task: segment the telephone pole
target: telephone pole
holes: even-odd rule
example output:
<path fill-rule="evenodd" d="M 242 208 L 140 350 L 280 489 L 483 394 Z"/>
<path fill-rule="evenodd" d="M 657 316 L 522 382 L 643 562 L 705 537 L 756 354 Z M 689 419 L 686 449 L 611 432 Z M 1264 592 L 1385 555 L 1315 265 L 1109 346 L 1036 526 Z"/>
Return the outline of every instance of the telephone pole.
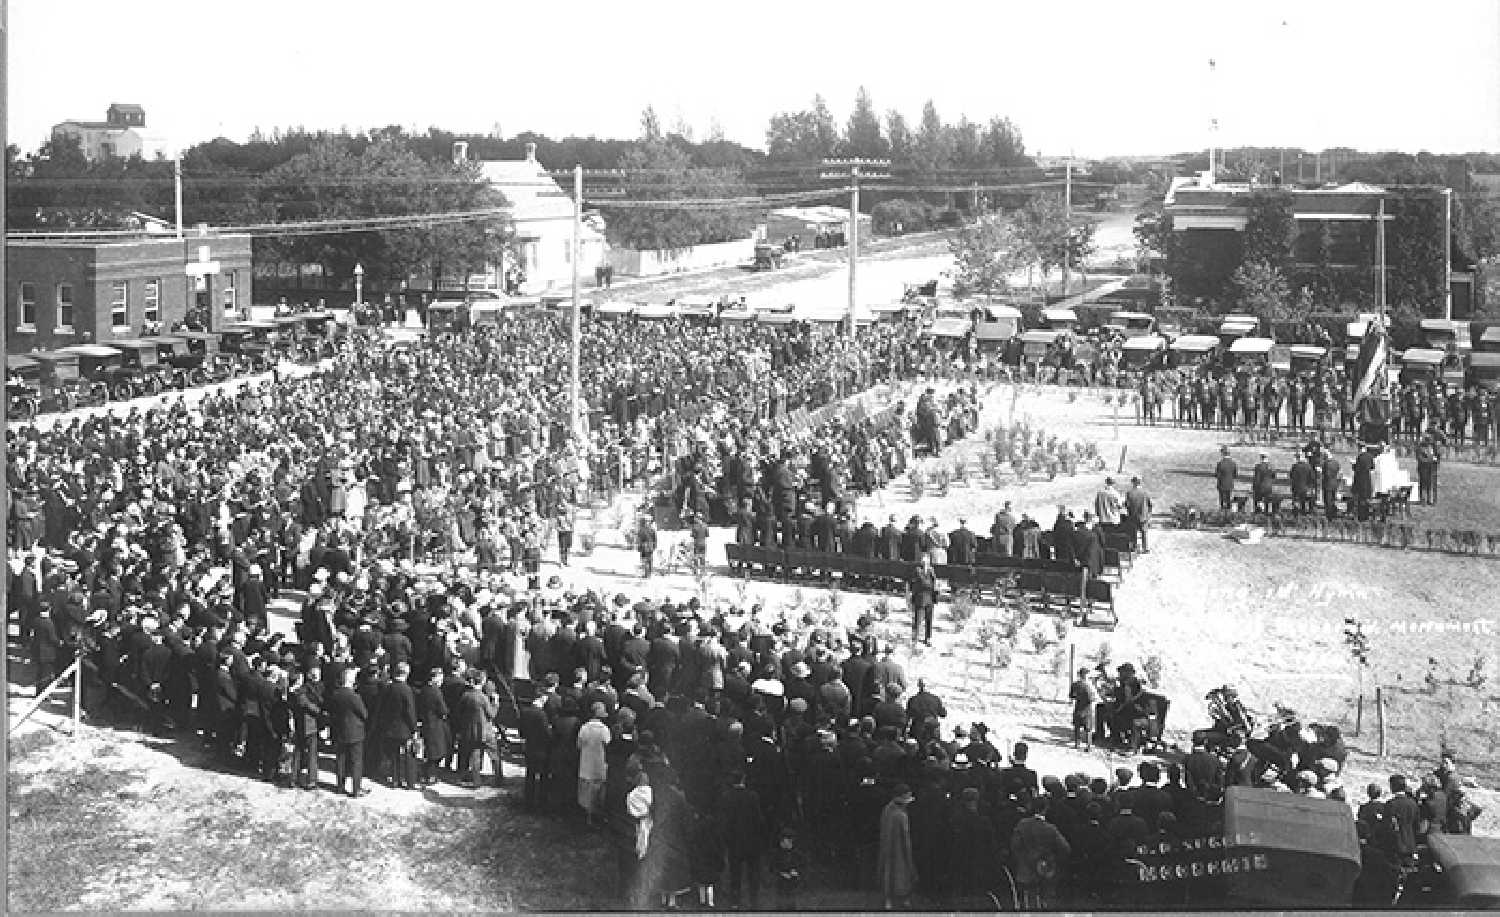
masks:
<path fill-rule="evenodd" d="M 1072 160 L 1071 154 L 1065 163 L 1065 218 L 1064 257 L 1062 265 L 1062 284 L 1061 295 L 1065 298 L 1068 294 L 1068 286 L 1070 277 L 1069 264 L 1071 252 L 1071 213 L 1072 203 L 1071 194 Z"/>
<path fill-rule="evenodd" d="M 576 443 L 580 436 L 581 420 L 579 406 L 581 391 L 580 367 L 581 331 L 581 309 L 579 295 L 579 261 L 581 257 L 581 239 L 583 171 L 581 164 L 575 164 L 574 177 L 574 202 L 571 271 L 571 305 L 569 403 L 570 439 Z"/>
<path fill-rule="evenodd" d="M 824 159 L 822 163 L 823 171 L 820 177 L 833 180 L 843 179 L 849 182 L 850 202 L 848 220 L 848 297 L 846 327 L 848 334 L 853 336 L 856 325 L 857 303 L 857 264 L 859 245 L 859 198 L 861 177 L 872 179 L 889 179 L 890 160 L 868 159 Z"/>

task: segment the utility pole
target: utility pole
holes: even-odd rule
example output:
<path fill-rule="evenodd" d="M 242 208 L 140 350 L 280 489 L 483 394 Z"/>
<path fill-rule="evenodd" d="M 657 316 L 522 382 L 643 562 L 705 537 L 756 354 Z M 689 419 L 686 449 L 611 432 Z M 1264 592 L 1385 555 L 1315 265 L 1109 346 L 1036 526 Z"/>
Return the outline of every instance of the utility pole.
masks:
<path fill-rule="evenodd" d="M 1452 282 L 1452 233 L 1453 211 L 1453 188 L 1443 188 L 1445 207 L 1444 242 L 1444 264 L 1443 287 L 1444 319 L 1451 321 L 1453 317 Z"/>
<path fill-rule="evenodd" d="M 848 247 L 848 296 L 846 324 L 848 334 L 852 337 L 856 326 L 857 302 L 857 263 L 859 247 L 859 194 L 861 177 L 877 179 L 889 179 L 890 160 L 858 159 L 823 159 L 820 178 L 836 180 L 844 179 L 849 181 L 850 200 L 847 235 Z M 867 167 L 871 172 L 861 171 Z"/>
<path fill-rule="evenodd" d="M 1378 202 L 1376 243 L 1377 249 L 1377 261 L 1379 274 L 1377 289 L 1377 309 L 1383 324 L 1389 327 L 1386 314 L 1387 276 L 1385 221 L 1386 221 L 1384 197 L 1383 193 Z"/>
<path fill-rule="evenodd" d="M 850 166 L 850 202 L 848 240 L 848 296 L 847 331 L 850 338 L 854 336 L 856 325 L 857 297 L 857 264 L 859 244 L 858 232 L 859 202 L 859 184 L 860 168 L 857 163 Z"/>
<path fill-rule="evenodd" d="M 1068 286 L 1070 277 L 1069 264 L 1071 252 L 1071 209 L 1072 205 L 1071 192 L 1072 158 L 1071 153 L 1065 164 L 1065 221 L 1064 256 L 1062 266 L 1062 286 L 1061 295 L 1065 298 L 1068 294 Z"/>
<path fill-rule="evenodd" d="M 570 428 L 570 440 L 577 441 L 580 436 L 580 421 L 579 402 L 581 394 L 580 365 L 581 333 L 581 309 L 579 295 L 579 261 L 581 257 L 582 195 L 584 173 L 580 162 L 574 169 L 574 204 L 571 266 L 572 270 L 571 285 L 572 300 L 571 305 L 569 410 Z"/>
<path fill-rule="evenodd" d="M 180 241 L 183 237 L 183 189 L 182 174 L 181 151 L 177 150 L 174 156 L 174 193 L 176 238 Z"/>

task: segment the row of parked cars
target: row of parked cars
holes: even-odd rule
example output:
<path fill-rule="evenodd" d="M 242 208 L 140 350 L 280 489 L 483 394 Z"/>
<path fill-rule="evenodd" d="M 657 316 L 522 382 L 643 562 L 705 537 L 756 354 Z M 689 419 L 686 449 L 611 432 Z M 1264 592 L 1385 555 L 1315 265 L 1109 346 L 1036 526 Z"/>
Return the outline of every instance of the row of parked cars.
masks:
<path fill-rule="evenodd" d="M 310 312 L 230 325 L 218 331 L 180 330 L 169 334 L 68 346 L 57 350 L 6 355 L 7 418 L 14 421 L 29 421 L 40 413 L 69 410 L 205 385 L 267 370 L 281 360 L 311 361 L 332 353 L 345 329 L 330 312 Z"/>

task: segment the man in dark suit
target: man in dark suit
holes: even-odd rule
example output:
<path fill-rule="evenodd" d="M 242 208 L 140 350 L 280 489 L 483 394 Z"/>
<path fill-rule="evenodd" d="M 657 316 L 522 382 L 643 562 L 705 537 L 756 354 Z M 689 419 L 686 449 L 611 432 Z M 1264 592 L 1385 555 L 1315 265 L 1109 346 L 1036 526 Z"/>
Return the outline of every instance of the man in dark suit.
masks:
<path fill-rule="evenodd" d="M 1409 867 L 1415 859 L 1417 850 L 1417 828 L 1421 815 L 1419 805 L 1410 793 L 1406 778 L 1402 775 L 1393 775 L 1388 779 L 1392 797 L 1384 804 L 1383 817 L 1387 831 L 1386 848 L 1398 864 Z"/>
<path fill-rule="evenodd" d="M 334 689 L 328 699 L 329 720 L 336 751 L 336 773 L 338 791 L 345 792 L 346 779 L 351 782 L 349 796 L 356 797 L 367 795 L 369 791 L 362 788 L 363 768 L 363 754 L 369 710 L 354 688 L 357 671 L 351 667 L 345 671 L 342 685 Z"/>
<path fill-rule="evenodd" d="M 1139 477 L 1132 477 L 1132 487 L 1124 496 L 1126 523 L 1142 553 L 1149 553 L 1147 533 L 1153 509 L 1152 502 Z"/>
<path fill-rule="evenodd" d="M 897 560 L 900 556 L 900 552 L 902 532 L 896 523 L 896 516 L 891 514 L 886 525 L 881 528 L 877 548 L 877 557 L 883 560 Z"/>
<path fill-rule="evenodd" d="M 318 740 L 325 699 L 320 666 L 313 665 L 305 675 L 295 671 L 290 682 L 288 699 L 292 710 L 294 748 L 292 778 L 294 784 L 305 790 L 316 789 L 318 782 Z"/>
<path fill-rule="evenodd" d="M 1325 516 L 1329 520 L 1335 519 L 1338 514 L 1338 495 L 1340 487 L 1340 478 L 1341 466 L 1332 452 L 1326 452 L 1323 458 L 1321 472 L 1321 485 Z"/>
<path fill-rule="evenodd" d="M 913 616 L 913 641 L 920 639 L 930 647 L 937 585 L 936 574 L 932 567 L 930 554 L 923 553 L 909 580 L 910 592 L 910 604 Z"/>
<path fill-rule="evenodd" d="M 1006 501 L 1002 509 L 996 513 L 990 532 L 993 543 L 992 551 L 1001 556 L 1009 556 L 1012 552 L 1013 533 L 1017 524 L 1017 520 L 1012 511 L 1010 501 Z"/>
<path fill-rule="evenodd" d="M 723 834 L 729 869 L 728 895 L 731 906 L 753 908 L 757 906 L 762 857 L 767 846 L 766 829 L 761 800 L 757 791 L 747 788 L 745 771 L 736 769 L 730 776 L 730 785 L 723 790 L 718 801 L 718 815 Z"/>
<path fill-rule="evenodd" d="M 681 657 L 680 638 L 671 632 L 668 625 L 664 625 L 661 633 L 651 641 L 647 662 L 648 677 L 647 684 L 649 690 L 656 697 L 664 700 L 674 684 Z"/>
<path fill-rule="evenodd" d="M 1252 481 L 1252 488 L 1255 511 L 1262 513 L 1271 513 L 1273 506 L 1274 485 L 1277 474 L 1269 461 L 1268 453 L 1260 452 L 1258 461 L 1253 470 Z"/>
<path fill-rule="evenodd" d="M 1230 456 L 1228 446 L 1221 446 L 1221 457 L 1215 467 L 1214 472 L 1221 510 L 1228 511 L 1231 507 L 1231 500 L 1238 472 L 1237 465 Z"/>
<path fill-rule="evenodd" d="M 410 672 L 409 662 L 399 662 L 393 666 L 390 681 L 382 686 L 379 705 L 380 733 L 383 760 L 390 768 L 387 784 L 393 788 L 416 789 L 408 745 L 417 727 L 415 694 L 407 682 Z"/>
<path fill-rule="evenodd" d="M 1356 519 L 1363 522 L 1369 518 L 1371 502 L 1374 496 L 1373 469 L 1379 446 L 1367 446 L 1354 461 L 1352 489 L 1355 500 Z"/>
<path fill-rule="evenodd" d="M 1012 796 L 1027 799 L 1035 798 L 1040 788 L 1037 772 L 1029 768 L 1026 763 L 1029 755 L 1029 745 L 1025 742 L 1016 742 L 1013 748 L 1010 766 L 999 770 L 998 779 L 1002 795 L 1007 797 Z"/>
<path fill-rule="evenodd" d="M 967 526 L 967 519 L 960 516 L 958 528 L 949 534 L 949 549 L 948 558 L 950 563 L 965 566 L 972 565 L 975 561 L 977 542 L 976 536 Z"/>
<path fill-rule="evenodd" d="M 1074 533 L 1073 552 L 1078 565 L 1088 572 L 1090 580 L 1096 578 L 1103 572 L 1103 537 L 1101 529 L 1087 512 L 1085 518 L 1078 525 Z"/>
<path fill-rule="evenodd" d="M 1289 470 L 1289 481 L 1295 507 L 1299 515 L 1313 513 L 1318 485 L 1318 474 L 1304 454 L 1299 453 L 1297 459 Z"/>
<path fill-rule="evenodd" d="M 540 696 L 520 710 L 519 730 L 524 744 L 525 767 L 524 804 L 528 809 L 538 810 L 552 794 L 550 756 L 553 739 L 551 725 L 543 708 L 544 697 Z"/>

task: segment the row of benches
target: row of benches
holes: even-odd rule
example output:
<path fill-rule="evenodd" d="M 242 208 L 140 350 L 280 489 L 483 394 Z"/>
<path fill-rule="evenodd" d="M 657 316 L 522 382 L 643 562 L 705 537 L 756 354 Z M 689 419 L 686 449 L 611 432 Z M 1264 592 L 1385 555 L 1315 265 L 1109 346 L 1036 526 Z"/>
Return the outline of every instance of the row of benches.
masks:
<path fill-rule="evenodd" d="M 1085 625 L 1093 611 L 1107 612 L 1109 628 L 1117 623 L 1112 592 L 1133 559 L 1130 552 L 1106 548 L 1105 574 L 1113 579 L 1093 578 L 1064 561 L 995 555 L 978 555 L 976 565 L 934 565 L 937 579 L 947 582 L 951 591 L 974 590 L 983 601 L 989 591 L 997 605 L 1016 595 L 1024 595 L 1041 603 L 1045 609 L 1071 615 L 1076 609 Z M 797 579 L 819 579 L 830 584 L 836 576 L 844 589 L 905 587 L 918 564 L 912 562 L 861 557 L 847 554 L 759 547 L 729 543 L 725 548 L 731 568 L 746 577 L 757 576 L 788 582 Z"/>

